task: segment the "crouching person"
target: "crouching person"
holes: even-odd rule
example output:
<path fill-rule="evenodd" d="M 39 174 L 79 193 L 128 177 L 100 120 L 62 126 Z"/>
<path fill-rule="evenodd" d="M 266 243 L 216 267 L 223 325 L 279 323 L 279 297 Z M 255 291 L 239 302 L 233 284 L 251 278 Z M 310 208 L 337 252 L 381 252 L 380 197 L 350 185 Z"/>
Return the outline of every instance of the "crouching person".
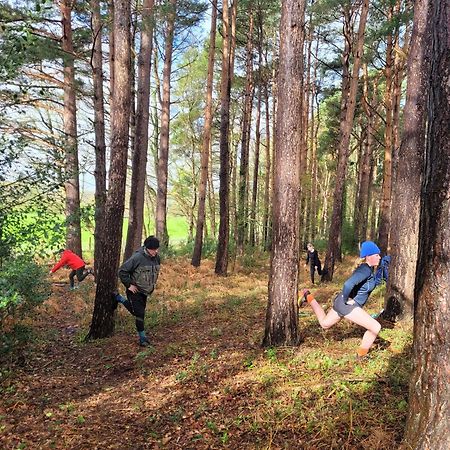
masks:
<path fill-rule="evenodd" d="M 150 346 L 150 342 L 146 336 L 144 326 L 145 313 L 147 297 L 152 293 L 155 288 L 160 268 L 160 258 L 158 254 L 159 248 L 159 241 L 155 236 L 151 236 L 144 240 L 144 245 L 133 254 L 128 260 L 123 263 L 118 272 L 119 278 L 126 288 L 126 299 L 119 294 L 114 294 L 115 300 L 120 303 L 135 317 L 136 328 L 139 336 L 139 346 Z"/>

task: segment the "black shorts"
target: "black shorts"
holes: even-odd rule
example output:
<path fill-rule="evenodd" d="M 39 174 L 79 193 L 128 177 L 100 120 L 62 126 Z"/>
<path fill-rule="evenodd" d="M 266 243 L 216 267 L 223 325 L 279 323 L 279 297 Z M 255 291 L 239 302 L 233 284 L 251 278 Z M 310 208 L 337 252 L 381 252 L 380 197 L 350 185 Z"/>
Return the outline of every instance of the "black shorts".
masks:
<path fill-rule="evenodd" d="M 337 313 L 340 317 L 344 317 L 349 314 L 356 308 L 360 307 L 359 303 L 349 304 L 345 303 L 343 297 L 342 293 L 341 293 L 336 296 L 336 297 L 333 302 L 333 308 Z"/>

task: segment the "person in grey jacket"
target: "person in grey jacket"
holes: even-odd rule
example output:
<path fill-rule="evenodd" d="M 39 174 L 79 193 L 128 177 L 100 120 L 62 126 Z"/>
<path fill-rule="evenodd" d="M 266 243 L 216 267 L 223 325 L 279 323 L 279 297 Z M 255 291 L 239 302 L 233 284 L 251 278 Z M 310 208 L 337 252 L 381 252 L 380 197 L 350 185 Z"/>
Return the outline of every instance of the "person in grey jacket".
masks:
<path fill-rule="evenodd" d="M 144 326 L 145 311 L 147 298 L 153 291 L 156 285 L 160 268 L 160 258 L 158 254 L 159 248 L 159 240 L 154 236 L 149 236 L 144 242 L 143 246 L 136 251 L 128 260 L 123 263 L 118 272 L 119 278 L 126 288 L 126 299 L 119 294 L 114 294 L 115 300 L 123 305 L 135 318 L 136 327 L 139 337 L 139 346 L 150 346 L 150 342 L 146 336 Z"/>

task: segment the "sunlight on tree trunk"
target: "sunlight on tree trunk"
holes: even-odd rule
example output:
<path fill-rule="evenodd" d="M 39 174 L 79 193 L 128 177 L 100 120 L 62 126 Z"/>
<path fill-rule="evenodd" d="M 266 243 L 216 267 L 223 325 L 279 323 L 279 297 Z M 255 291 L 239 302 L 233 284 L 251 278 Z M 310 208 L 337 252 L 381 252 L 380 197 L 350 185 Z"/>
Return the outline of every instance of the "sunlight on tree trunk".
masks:
<path fill-rule="evenodd" d="M 168 175 L 169 149 L 170 111 L 171 85 L 171 78 L 173 51 L 174 32 L 176 16 L 177 0 L 170 0 L 170 6 L 166 23 L 164 60 L 163 79 L 163 92 L 161 118 L 160 140 L 158 160 L 158 184 L 157 195 L 156 218 L 156 235 L 160 240 L 162 248 L 167 248 L 169 243 L 169 238 L 167 230 L 167 197 Z"/>
<path fill-rule="evenodd" d="M 227 275 L 228 259 L 229 225 L 229 152 L 229 116 L 231 83 L 230 78 L 230 26 L 228 0 L 223 0 L 223 10 L 222 14 L 223 34 L 222 63 L 221 80 L 220 97 L 221 101 L 220 116 L 220 182 L 219 197 L 220 217 L 218 243 L 216 258 L 215 273 L 219 275 Z"/>
<path fill-rule="evenodd" d="M 216 33 L 217 11 L 217 0 L 213 0 L 211 10 L 211 24 L 208 57 L 208 68 L 206 94 L 205 113 L 205 121 L 203 133 L 203 140 L 201 157 L 200 180 L 198 190 L 198 197 L 199 197 L 195 239 L 194 248 L 191 264 L 195 267 L 200 266 L 203 242 L 203 237 L 206 212 L 206 199 L 207 183 L 210 153 L 211 139 L 211 129 L 213 116 L 212 111 L 213 97 L 212 99 L 213 89 L 214 63 Z"/>
<path fill-rule="evenodd" d="M 80 194 L 79 173 L 77 123 L 74 54 L 72 36 L 72 2 L 67 0 L 63 0 L 60 4 L 62 19 L 63 34 L 62 39 L 62 48 L 65 53 L 63 58 L 64 68 L 64 111 L 63 115 L 64 131 L 65 167 L 66 219 L 67 232 L 66 237 L 66 247 L 78 255 L 82 256 L 80 215 Z"/>
<path fill-rule="evenodd" d="M 87 338 L 103 338 L 111 335 L 114 330 L 114 314 L 112 294 L 117 285 L 117 272 L 120 260 L 125 194 L 130 108 L 130 52 L 130 3 L 126 0 L 115 1 L 114 38 L 116 43 L 115 50 L 114 68 L 116 77 L 114 85 L 113 101 L 111 113 L 111 160 L 109 174 L 109 187 L 105 207 L 105 214 L 102 233 L 102 239 L 105 243 L 98 266 L 97 284 L 93 315 L 89 333 Z"/>
<path fill-rule="evenodd" d="M 124 260 L 127 260 L 132 254 L 142 243 L 142 234 L 144 210 L 144 194 L 147 169 L 148 135 L 149 119 L 150 85 L 153 35 L 153 14 L 154 0 L 144 0 L 142 8 L 141 41 L 141 45 L 138 60 L 138 89 L 136 119 L 136 132 L 134 144 L 134 149 L 132 161 L 132 175 L 130 192 L 129 215 L 127 238 L 124 256 Z"/>
<path fill-rule="evenodd" d="M 364 35 L 369 6 L 369 0 L 363 0 L 359 22 L 359 27 L 357 37 L 357 46 L 353 63 L 352 75 L 348 85 L 348 92 L 344 88 L 341 95 L 345 97 L 341 120 L 339 138 L 338 162 L 333 200 L 333 208 L 329 232 L 328 244 L 323 273 L 322 277 L 322 281 L 329 281 L 333 279 L 335 263 L 341 260 L 341 251 L 342 229 L 344 197 L 344 190 L 347 173 L 347 169 L 350 140 L 356 104 L 356 97 L 359 75 L 360 64 L 363 53 Z"/>
<path fill-rule="evenodd" d="M 280 26 L 280 64 L 277 84 L 284 87 L 278 91 L 278 107 L 276 127 L 276 139 L 273 211 L 273 240 L 269 286 L 269 293 L 263 346 L 298 345 L 298 305 L 297 301 L 299 256 L 298 231 L 299 213 L 298 209 L 299 193 L 299 173 L 300 151 L 303 139 L 301 124 L 302 111 L 300 99 L 302 95 L 303 56 L 305 1 L 285 0 L 282 4 L 282 14 Z"/>
<path fill-rule="evenodd" d="M 95 232 L 94 254 L 95 274 L 98 270 L 98 262 L 100 259 L 100 254 L 105 244 L 101 239 L 102 224 L 106 199 L 106 150 L 105 127 L 105 120 L 103 84 L 104 80 L 103 73 L 102 40 L 102 26 L 99 0 L 91 0 L 92 18 L 92 38 L 93 42 L 91 63 L 93 74 L 94 100 L 94 120 L 95 142 Z"/>
<path fill-rule="evenodd" d="M 427 48 L 430 30 L 426 16 L 429 0 L 423 0 L 417 3 L 414 14 L 414 26 L 412 34 L 411 48 L 408 61 L 408 78 L 406 102 L 404 110 L 404 123 L 401 144 L 398 154 L 393 184 L 393 191 L 392 210 L 396 212 L 392 217 L 390 242 L 392 259 L 385 299 L 386 304 L 383 317 L 391 321 L 402 320 L 413 320 L 414 285 L 419 237 L 419 218 L 421 191 L 421 181 L 423 174 L 423 157 L 427 114 L 426 112 L 428 93 L 427 87 L 429 74 L 430 54 Z"/>

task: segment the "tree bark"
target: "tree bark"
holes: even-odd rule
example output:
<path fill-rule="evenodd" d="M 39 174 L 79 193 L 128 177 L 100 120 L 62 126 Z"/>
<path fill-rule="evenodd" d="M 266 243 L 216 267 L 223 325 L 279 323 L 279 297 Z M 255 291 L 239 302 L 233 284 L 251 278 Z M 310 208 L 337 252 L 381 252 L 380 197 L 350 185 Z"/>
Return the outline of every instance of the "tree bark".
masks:
<path fill-rule="evenodd" d="M 299 195 L 299 173 L 300 151 L 303 139 L 301 126 L 302 110 L 298 100 L 302 94 L 305 1 L 285 0 L 282 3 L 282 11 L 280 27 L 280 49 L 278 85 L 284 87 L 278 91 L 278 109 L 276 127 L 276 142 L 273 214 L 273 239 L 269 285 L 269 295 L 266 316 L 265 336 L 263 342 L 263 346 L 297 345 L 299 340 L 298 331 L 298 268 L 299 260 L 298 231 L 299 215 L 298 207 Z"/>
<path fill-rule="evenodd" d="M 409 412 L 407 421 L 405 441 L 408 447 L 417 450 L 450 448 L 450 387 L 449 378 L 450 356 L 450 329 L 448 325 L 448 319 L 450 312 L 450 261 L 449 257 L 450 229 L 448 225 L 450 218 L 450 89 L 450 10 L 448 2 L 431 0 L 427 9 L 427 1 L 416 1 L 415 8 L 421 7 L 424 15 L 429 11 L 433 14 L 431 23 L 419 41 L 414 39 L 410 50 L 415 53 L 414 45 L 431 47 L 431 70 L 428 109 L 428 129 L 426 135 L 426 144 L 421 146 L 425 153 L 425 166 L 420 219 L 419 252 L 415 290 L 415 316 L 413 353 L 414 367 L 410 385 L 409 398 Z M 424 18 L 418 20 L 417 29 Z M 428 31 L 432 32 L 430 40 Z"/>
<path fill-rule="evenodd" d="M 318 59 L 319 41 L 317 38 L 315 52 L 315 59 L 312 79 L 311 100 L 311 115 L 310 134 L 311 156 L 311 205 L 309 213 L 310 229 L 310 238 L 312 242 L 314 242 L 318 229 L 318 213 L 319 207 L 318 186 L 319 182 L 318 177 L 318 163 L 317 159 L 318 137 L 318 133 L 320 125 L 320 120 L 318 100 L 318 93 L 316 88 L 318 65 Z"/>
<path fill-rule="evenodd" d="M 223 28 L 222 32 L 223 36 L 222 61 L 220 97 L 221 101 L 220 116 L 220 168 L 219 177 L 220 181 L 219 194 L 219 211 L 220 217 L 218 243 L 216 256 L 215 273 L 223 276 L 227 274 L 228 258 L 229 224 L 229 140 L 229 126 L 230 92 L 231 88 L 230 73 L 230 40 L 231 36 L 228 0 L 223 0 L 222 21 Z"/>
<path fill-rule="evenodd" d="M 198 204 L 196 231 L 194 247 L 191 263 L 195 268 L 200 266 L 203 242 L 203 238 L 206 212 L 206 197 L 208 172 L 210 153 L 212 120 L 213 116 L 212 112 L 213 100 L 212 96 L 213 92 L 214 63 L 217 15 L 217 0 L 212 0 L 210 38 L 208 56 L 208 67 L 206 93 L 205 114 L 205 123 L 203 133 L 203 140 L 201 158 L 200 180 L 198 190 L 198 195 L 199 199 Z"/>
<path fill-rule="evenodd" d="M 248 185 L 247 183 L 249 171 L 249 157 L 250 135 L 252 108 L 254 87 L 253 76 L 253 16 L 252 3 L 250 2 L 248 7 L 249 23 L 247 36 L 246 55 L 246 81 L 244 107 L 243 115 L 242 132 L 239 177 L 238 201 L 237 224 L 237 250 L 242 255 L 244 245 L 247 239 L 248 221 Z"/>
<path fill-rule="evenodd" d="M 386 83 L 384 100 L 385 104 L 385 115 L 386 119 L 384 135 L 385 139 L 382 194 L 380 208 L 380 213 L 378 239 L 378 244 L 383 254 L 387 252 L 389 243 L 389 235 L 391 211 L 392 172 L 393 134 L 393 109 L 394 105 L 393 101 L 394 61 L 393 53 L 394 49 L 394 38 L 391 31 L 387 37 L 385 75 Z M 389 22 L 393 20 L 393 6 L 390 4 L 387 18 Z"/>
<path fill-rule="evenodd" d="M 213 167 L 212 158 L 212 150 L 210 144 L 209 157 L 209 168 L 207 182 L 208 188 L 207 193 L 208 191 L 208 202 L 210 218 L 210 229 L 212 237 L 215 238 L 217 229 L 216 224 L 216 198 L 214 188 L 214 184 L 212 178 Z"/>
<path fill-rule="evenodd" d="M 142 8 L 141 42 L 138 60 L 138 87 L 136 121 L 136 129 L 132 162 L 132 174 L 130 194 L 128 230 L 124 258 L 125 261 L 131 256 L 135 249 L 141 246 L 144 211 L 144 202 L 145 182 L 147 171 L 148 135 L 149 120 L 150 86 L 153 33 L 153 14 L 154 0 L 144 0 Z"/>
<path fill-rule="evenodd" d="M 129 134 L 130 102 L 130 56 L 131 52 L 130 43 L 130 2 L 126 0 L 115 0 L 115 9 L 114 25 L 115 55 L 114 66 L 115 77 L 112 108 L 111 113 L 111 155 L 109 177 L 109 187 L 105 207 L 105 214 L 102 233 L 102 242 L 107 243 L 102 250 L 101 256 L 98 266 L 97 284 L 93 315 L 89 333 L 87 338 L 102 338 L 112 335 L 114 328 L 114 314 L 112 293 L 117 285 L 117 272 L 120 260 L 125 194 L 127 162 L 127 154 Z"/>
<path fill-rule="evenodd" d="M 106 199 L 106 149 L 103 81 L 102 40 L 102 24 L 100 12 L 100 4 L 99 0 L 91 0 L 92 26 L 92 36 L 93 42 L 91 64 L 93 75 L 94 99 L 94 120 L 95 142 L 95 222 L 94 263 L 95 275 L 98 271 L 98 261 L 105 244 L 102 240 L 102 224 Z"/>
<path fill-rule="evenodd" d="M 351 133 L 356 103 L 356 97 L 358 82 L 360 63 L 363 52 L 364 35 L 369 5 L 369 0 L 363 0 L 359 22 L 359 26 L 357 38 L 357 46 L 354 58 L 351 80 L 349 85 L 348 96 L 345 102 L 345 118 L 341 117 L 338 157 L 338 163 L 335 183 L 333 208 L 329 232 L 328 244 L 323 273 L 322 277 L 322 281 L 331 281 L 333 278 L 335 262 L 341 259 L 341 248 L 344 195 L 344 190 L 347 171 L 347 165 Z"/>
<path fill-rule="evenodd" d="M 423 174 L 423 157 L 425 137 L 427 94 L 427 80 L 429 75 L 430 55 L 427 46 L 430 39 L 430 26 L 427 22 L 427 15 L 429 0 L 420 0 L 415 4 L 414 20 L 408 64 L 406 103 L 404 111 L 404 125 L 401 144 L 399 150 L 393 184 L 392 210 L 397 212 L 392 216 L 391 227 L 391 254 L 392 258 L 385 298 L 385 310 L 383 314 L 384 318 L 391 321 L 404 320 L 412 320 L 413 315 L 414 285 L 419 237 L 419 221 L 421 181 Z"/>
<path fill-rule="evenodd" d="M 265 164 L 264 187 L 264 200 L 263 223 L 263 248 L 268 250 L 269 224 L 270 197 L 271 189 L 271 174 L 272 170 L 271 163 L 271 143 L 270 120 L 270 113 L 269 90 L 268 85 L 270 80 L 265 80 L 264 85 L 265 118 L 265 132 L 266 136 L 265 147 Z"/>
<path fill-rule="evenodd" d="M 372 101 L 370 100 L 369 85 L 369 78 L 367 64 L 364 64 L 363 69 L 363 79 L 364 77 L 362 106 L 367 120 L 367 127 L 360 167 L 359 187 L 355 211 L 355 235 L 358 242 L 366 241 L 367 237 L 367 232 L 369 205 L 369 197 L 372 180 L 371 178 L 372 172 L 371 168 L 373 164 L 373 137 L 375 132 L 374 127 L 374 111 L 376 111 L 376 90 L 373 94 Z M 376 86 L 377 82 L 372 83 Z"/>
<path fill-rule="evenodd" d="M 156 234 L 160 241 L 162 248 L 167 248 L 169 243 L 169 238 L 167 230 L 167 196 L 168 174 L 169 144 L 170 114 L 170 97 L 173 44 L 176 15 L 177 0 L 169 0 L 170 9 L 168 13 L 166 29 L 166 37 L 164 57 L 163 80 L 163 95 L 162 102 L 159 152 L 158 163 L 158 173 L 157 180 L 158 184 L 157 195 L 156 218 Z"/>
<path fill-rule="evenodd" d="M 263 27 L 262 22 L 262 16 L 260 8 L 258 8 L 258 89 L 257 106 L 255 126 L 255 152 L 253 176 L 252 196 L 250 218 L 250 231 L 249 242 L 252 247 L 256 247 L 256 235 L 257 207 L 259 175 L 259 164 L 260 155 L 261 133 L 260 127 L 261 117 L 262 91 L 263 88 L 262 77 L 262 42 L 263 36 L 262 31 Z"/>
<path fill-rule="evenodd" d="M 109 64 L 110 86 L 110 90 L 109 95 L 110 93 L 109 101 L 110 107 L 111 109 L 113 101 L 112 99 L 112 95 L 114 91 L 114 84 L 115 74 L 114 70 L 115 64 L 115 52 L 114 29 L 115 5 L 115 0 L 108 0 L 108 7 L 111 26 L 110 25 L 109 38 Z"/>
<path fill-rule="evenodd" d="M 64 70 L 64 110 L 63 115 L 64 137 L 65 161 L 65 183 L 66 203 L 65 207 L 66 219 L 66 247 L 81 257 L 82 255 L 80 213 L 80 194 L 77 134 L 76 96 L 75 79 L 74 54 L 72 35 L 72 26 L 71 22 L 72 6 L 72 1 L 66 0 L 60 1 L 60 8 L 62 19 L 62 49 L 64 53 L 63 60 Z"/>

